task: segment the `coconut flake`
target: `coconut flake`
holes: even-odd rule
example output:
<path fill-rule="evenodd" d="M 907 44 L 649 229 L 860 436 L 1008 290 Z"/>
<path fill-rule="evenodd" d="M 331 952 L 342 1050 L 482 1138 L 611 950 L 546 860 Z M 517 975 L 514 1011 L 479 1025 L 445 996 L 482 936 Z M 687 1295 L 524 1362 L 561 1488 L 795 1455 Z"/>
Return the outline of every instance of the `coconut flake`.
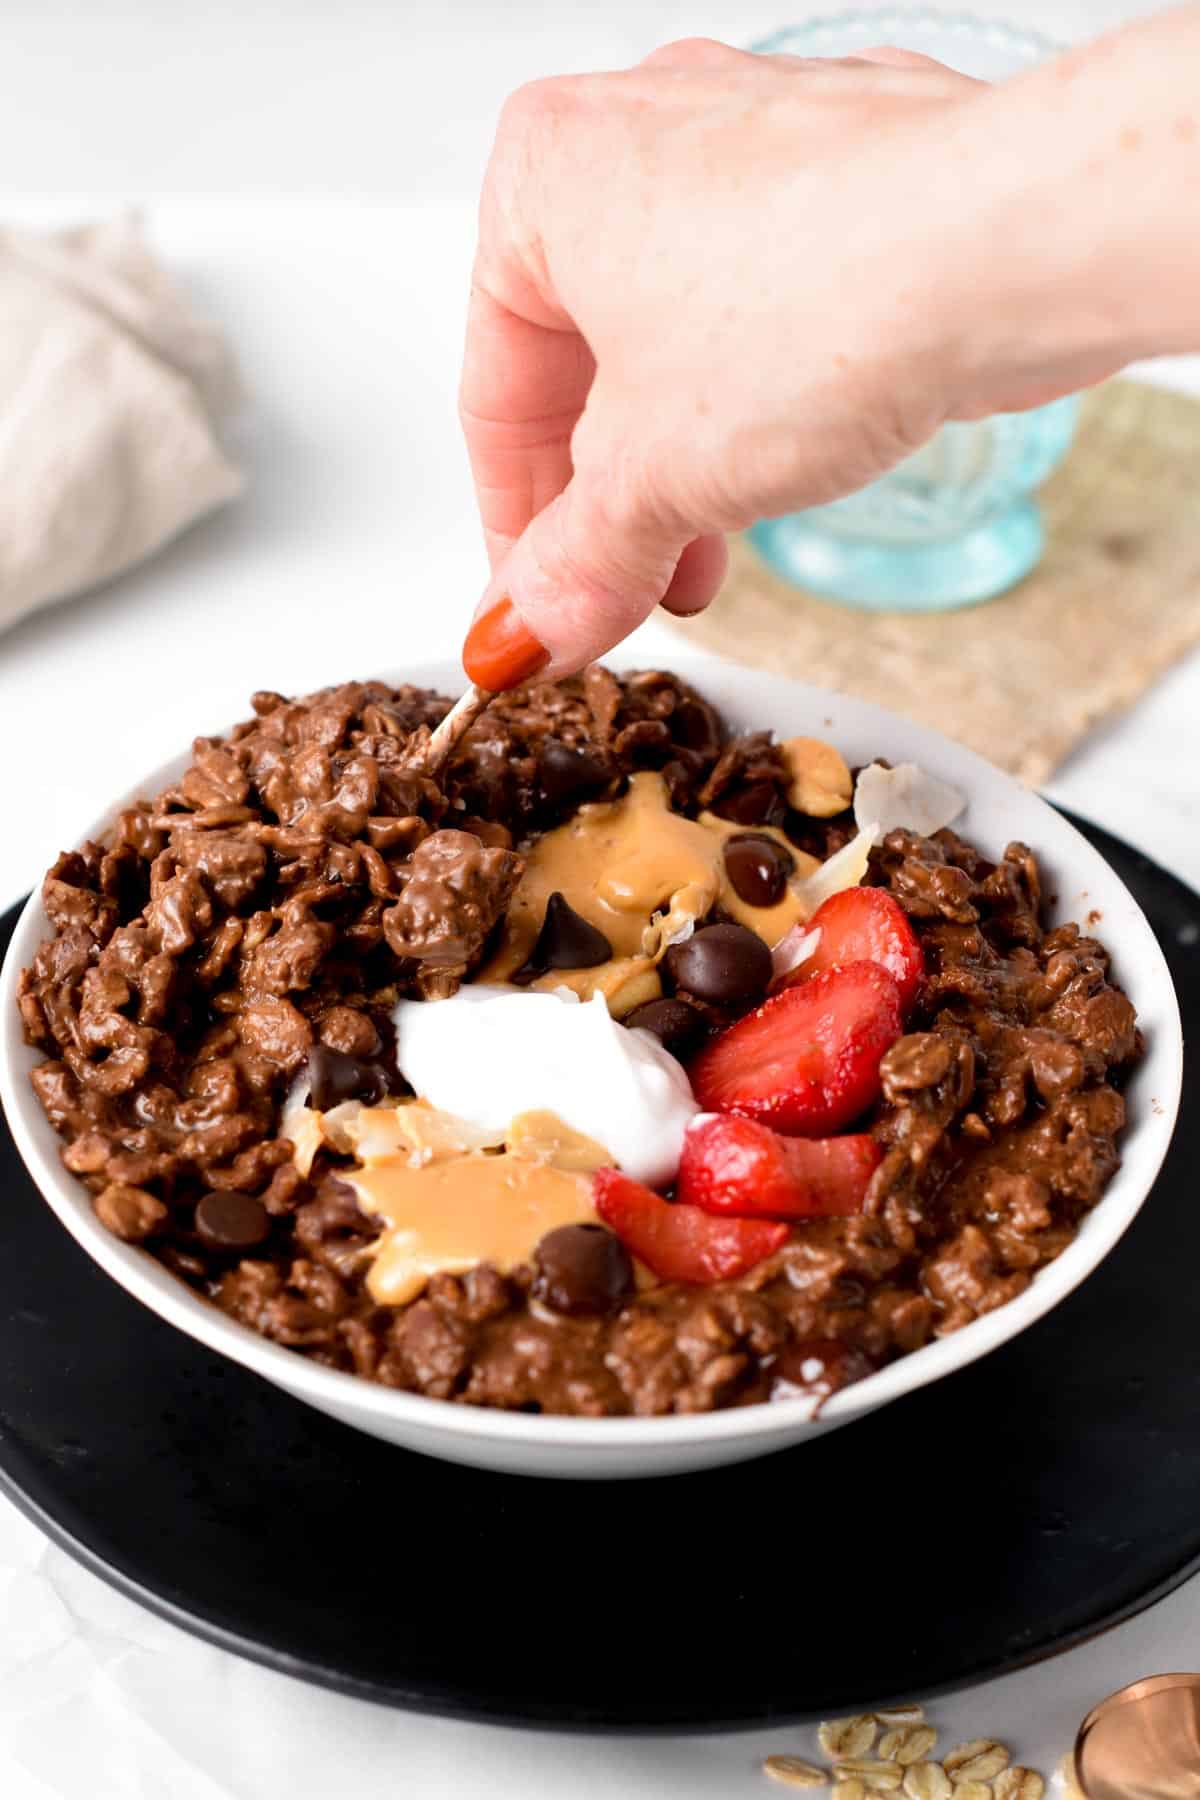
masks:
<path fill-rule="evenodd" d="M 953 822 L 965 808 L 966 798 L 960 791 L 911 763 L 886 768 L 877 763 L 864 769 L 858 776 L 854 799 L 854 817 L 860 828 L 873 822 L 883 834 L 895 829 L 904 829 L 926 837 Z"/>
<path fill-rule="evenodd" d="M 654 913 L 642 936 L 642 954 L 658 962 L 674 944 L 686 941 L 695 931 L 698 919 L 707 913 L 715 896 L 713 891 L 698 883 L 689 883 L 671 896 L 668 908 Z"/>
<path fill-rule="evenodd" d="M 315 1156 L 325 1143 L 320 1113 L 304 1107 L 282 1118 L 280 1134 L 293 1144 L 293 1162 L 299 1173 L 306 1178 L 310 1173 Z"/>
<path fill-rule="evenodd" d="M 363 1163 L 401 1158 L 416 1166 L 451 1155 L 503 1146 L 505 1130 L 487 1129 L 418 1100 L 400 1102 L 391 1106 L 363 1109 L 343 1129 L 347 1144 Z"/>
<path fill-rule="evenodd" d="M 319 1118 L 323 1137 L 334 1148 L 345 1155 L 354 1148 L 350 1129 L 364 1109 L 363 1102 L 356 1100 L 347 1100 L 323 1113 L 315 1115 Z"/>
<path fill-rule="evenodd" d="M 773 984 L 782 980 L 814 955 L 818 947 L 822 934 L 821 928 L 810 929 L 801 922 L 793 926 L 772 949 Z"/>
<path fill-rule="evenodd" d="M 351 1148 L 344 1129 L 362 1108 L 359 1101 L 344 1102 L 326 1112 L 311 1107 L 311 1083 L 307 1072 L 301 1072 L 284 1099 L 279 1134 L 293 1144 L 293 1161 L 299 1173 L 307 1178 L 318 1151 L 327 1143 L 343 1153 Z"/>
<path fill-rule="evenodd" d="M 281 1116 L 284 1121 L 308 1107 L 311 1090 L 311 1082 L 306 1065 L 297 1076 L 284 1099 Z"/>
<path fill-rule="evenodd" d="M 870 851 L 880 834 L 879 824 L 872 822 L 862 828 L 853 839 L 830 857 L 796 887 L 810 917 L 824 901 L 834 894 L 859 885 L 867 872 Z"/>

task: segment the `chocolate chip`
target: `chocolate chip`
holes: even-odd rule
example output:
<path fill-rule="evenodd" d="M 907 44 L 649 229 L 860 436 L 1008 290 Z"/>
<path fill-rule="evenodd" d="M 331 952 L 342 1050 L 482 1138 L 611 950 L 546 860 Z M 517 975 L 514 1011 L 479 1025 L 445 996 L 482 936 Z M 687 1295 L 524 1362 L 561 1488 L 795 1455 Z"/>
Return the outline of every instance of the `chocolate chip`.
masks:
<path fill-rule="evenodd" d="M 698 1046 L 705 1032 L 704 1020 L 696 1010 L 682 1001 L 671 998 L 663 998 L 648 1002 L 634 1010 L 623 1021 L 626 1027 L 644 1029 L 653 1033 L 671 1054 L 683 1061 Z"/>
<path fill-rule="evenodd" d="M 607 758 L 592 749 L 580 749 L 552 740 L 541 751 L 538 770 L 540 797 L 545 805 L 555 807 L 584 794 L 598 792 L 612 780 L 613 770 Z"/>
<path fill-rule="evenodd" d="M 317 1110 L 325 1111 L 347 1100 L 358 1099 L 369 1105 L 377 1104 L 388 1094 L 390 1084 L 387 1070 L 378 1062 L 362 1060 L 319 1043 L 309 1050 L 306 1065 L 310 1088 L 310 1103 Z"/>
<path fill-rule="evenodd" d="M 556 1311 L 567 1314 L 608 1312 L 634 1291 L 632 1262 L 622 1243 L 602 1225 L 583 1223 L 559 1227 L 543 1236 L 534 1253 L 535 1274 L 532 1291 L 535 1297 Z"/>
<path fill-rule="evenodd" d="M 778 904 L 786 892 L 788 879 L 795 867 L 794 859 L 784 846 L 764 835 L 748 833 L 729 838 L 724 847 L 724 861 L 729 880 L 739 898 L 749 905 L 768 907 Z"/>
<path fill-rule="evenodd" d="M 220 1250 L 244 1250 L 259 1246 L 269 1234 L 270 1222 L 265 1206 L 255 1197 L 233 1191 L 215 1190 L 204 1195 L 196 1205 L 194 1221 L 197 1234 L 209 1248 Z"/>
<path fill-rule="evenodd" d="M 874 1365 L 864 1353 L 852 1346 L 835 1339 L 810 1338 L 789 1343 L 780 1351 L 771 1368 L 773 1399 L 804 1397 L 817 1401 L 822 1405 L 838 1390 L 864 1378 L 874 1372 Z"/>
<path fill-rule="evenodd" d="M 754 1000 L 764 994 L 773 974 L 771 954 L 765 943 L 753 932 L 740 924 L 720 923 L 696 931 L 690 939 L 671 948 L 664 959 L 667 969 L 677 988 L 713 1005 L 725 1005 Z"/>
<path fill-rule="evenodd" d="M 612 959 L 612 948 L 604 934 L 571 908 L 560 891 L 550 894 L 541 930 L 528 960 L 511 978 L 514 984 L 525 985 L 553 969 L 577 969 L 597 966 Z"/>
<path fill-rule="evenodd" d="M 786 802 L 778 787 L 770 781 L 761 780 L 744 784 L 726 791 L 715 805 L 713 810 L 720 816 L 737 824 L 781 826 L 787 815 Z"/>
<path fill-rule="evenodd" d="M 659 773 L 666 787 L 669 805 L 674 811 L 687 811 L 691 804 L 693 796 L 694 784 L 692 776 L 685 764 L 676 757 L 664 764 Z"/>
<path fill-rule="evenodd" d="M 715 757 L 720 750 L 721 742 L 720 726 L 716 715 L 710 706 L 696 699 L 683 699 L 676 707 L 670 719 L 670 725 L 677 742 L 704 757 Z"/>

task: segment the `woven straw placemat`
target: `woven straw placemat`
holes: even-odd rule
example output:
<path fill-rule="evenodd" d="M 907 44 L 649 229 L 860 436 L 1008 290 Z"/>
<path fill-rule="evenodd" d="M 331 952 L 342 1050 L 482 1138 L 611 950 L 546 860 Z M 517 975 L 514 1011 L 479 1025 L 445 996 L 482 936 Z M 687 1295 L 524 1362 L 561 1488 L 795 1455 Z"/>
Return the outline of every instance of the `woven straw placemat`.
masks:
<path fill-rule="evenodd" d="M 729 657 L 881 703 L 941 730 L 1034 785 L 1046 779 L 1087 732 L 1134 702 L 1158 676 L 1200 640 L 1200 523 L 1195 506 L 1200 479 L 1200 401 L 1133 381 L 1114 381 L 1086 397 L 1076 441 L 1066 461 L 1041 491 L 1048 545 L 1038 569 L 1009 593 L 982 605 L 930 615 L 862 612 L 800 591 L 773 574 L 744 539 L 734 543 L 729 580 L 710 609 L 695 620 L 672 622 L 704 646 Z"/>

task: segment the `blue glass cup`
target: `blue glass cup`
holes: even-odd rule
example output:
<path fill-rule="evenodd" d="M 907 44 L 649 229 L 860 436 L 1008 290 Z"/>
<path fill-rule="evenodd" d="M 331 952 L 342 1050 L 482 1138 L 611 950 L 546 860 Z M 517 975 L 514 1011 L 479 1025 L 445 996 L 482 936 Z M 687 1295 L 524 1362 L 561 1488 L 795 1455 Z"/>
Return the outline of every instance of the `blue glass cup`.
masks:
<path fill-rule="evenodd" d="M 1075 431 L 1079 401 L 1073 395 L 1034 410 L 944 426 L 927 446 L 865 489 L 831 504 L 757 523 L 748 535 L 774 571 L 796 584 L 861 608 L 896 611 L 938 611 L 986 600 L 1011 587 L 1037 564 L 1044 546 L 1044 529 L 1034 492 L 1066 454 Z M 883 43 L 921 51 L 981 79 L 1003 79 L 1051 54 L 1055 46 L 1035 34 L 967 16 L 889 9 L 814 20 L 783 30 L 751 47 L 758 51 L 807 56 L 851 56 Z"/>

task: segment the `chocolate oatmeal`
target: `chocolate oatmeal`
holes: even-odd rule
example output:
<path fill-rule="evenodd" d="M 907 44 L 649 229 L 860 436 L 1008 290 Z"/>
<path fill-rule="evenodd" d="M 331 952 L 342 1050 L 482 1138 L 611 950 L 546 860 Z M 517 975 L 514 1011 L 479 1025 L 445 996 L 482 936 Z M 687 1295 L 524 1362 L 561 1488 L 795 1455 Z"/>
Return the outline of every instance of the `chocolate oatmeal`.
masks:
<path fill-rule="evenodd" d="M 32 1083 L 100 1220 L 252 1329 L 315 1360 L 397 1388 L 472 1404 L 588 1415 L 695 1412 L 804 1392 L 818 1399 L 1012 1299 L 1068 1244 L 1119 1163 L 1123 1082 L 1140 1049 L 1132 1005 L 1111 980 L 1104 946 L 1075 926 L 1045 927 L 1035 853 L 1014 843 L 995 862 L 950 829 L 864 830 L 852 776 L 831 745 L 758 733 L 731 737 L 705 698 L 665 671 L 619 676 L 597 667 L 559 684 L 534 684 L 497 699 L 434 780 L 410 752 L 450 703 L 427 690 L 355 682 L 298 700 L 263 692 L 228 738 L 199 738 L 180 781 L 122 811 L 104 840 L 60 856 L 42 887 L 52 932 L 19 982 L 25 1038 L 44 1055 Z M 535 1018 L 594 1037 L 605 1069 L 627 1072 L 671 1142 L 671 1168 L 617 1146 L 620 1120 L 599 1074 L 580 1118 L 536 1095 L 501 1105 L 521 1071 L 501 1065 L 470 1108 L 455 1105 L 453 1035 L 446 1098 L 404 1049 L 448 1000 L 467 1066 L 500 995 L 523 1029 Z"/>

